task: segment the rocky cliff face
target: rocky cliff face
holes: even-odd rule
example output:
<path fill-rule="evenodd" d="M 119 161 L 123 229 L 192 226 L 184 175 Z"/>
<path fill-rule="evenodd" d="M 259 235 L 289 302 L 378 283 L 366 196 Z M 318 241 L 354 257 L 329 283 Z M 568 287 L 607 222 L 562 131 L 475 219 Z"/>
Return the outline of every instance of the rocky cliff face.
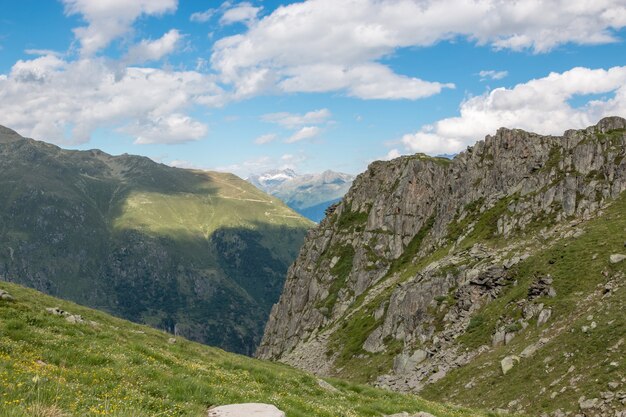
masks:
<path fill-rule="evenodd" d="M 609 262 L 610 251 L 623 252 L 626 222 L 621 216 L 626 185 L 626 120 L 614 116 L 584 130 L 569 130 L 559 137 L 537 135 L 519 130 L 502 129 L 450 160 L 419 155 L 372 163 L 366 172 L 358 176 L 346 197 L 318 227 L 310 231 L 295 263 L 291 266 L 280 302 L 274 306 L 257 356 L 281 361 L 324 375 L 337 375 L 405 391 L 417 391 L 474 405 L 515 410 L 557 410 L 558 405 L 584 403 L 588 395 L 600 396 L 600 389 L 584 375 L 551 398 L 550 381 L 535 384 L 552 403 L 542 406 L 533 398 L 519 399 L 514 389 L 494 396 L 472 394 L 501 378 L 505 368 L 517 376 L 522 349 L 529 358 L 538 350 L 560 352 L 557 342 L 577 323 L 576 307 L 596 308 L 603 294 L 621 294 L 625 266 Z M 613 393 L 610 400 L 599 399 L 589 413 L 610 413 L 620 407 L 626 397 Z M 617 297 L 602 302 L 607 314 L 623 305 L 623 298 Z M 622 371 L 614 376 L 615 390 L 624 383 Z M 618 343 L 620 336 L 607 331 L 607 342 Z M 606 234 L 606 228 L 618 228 L 616 236 Z M 597 285 L 607 286 L 607 293 L 596 289 Z M 619 343 L 616 355 L 625 352 Z M 570 389 L 572 398 L 561 394 Z M 586 241 L 595 237 L 605 242 Z M 603 351 L 603 361 L 611 357 Z M 580 264 L 583 255 L 588 262 Z"/>

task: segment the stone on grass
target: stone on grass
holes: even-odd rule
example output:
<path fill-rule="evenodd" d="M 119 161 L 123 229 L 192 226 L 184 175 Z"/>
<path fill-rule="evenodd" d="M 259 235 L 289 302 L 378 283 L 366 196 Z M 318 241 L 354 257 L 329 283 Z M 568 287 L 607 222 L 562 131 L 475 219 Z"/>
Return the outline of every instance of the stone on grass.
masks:
<path fill-rule="evenodd" d="M 14 299 L 9 293 L 5 291 L 0 289 L 0 300 L 11 301 L 15 300 Z"/>
<path fill-rule="evenodd" d="M 598 405 L 598 399 L 596 398 L 589 399 L 585 399 L 582 396 L 579 400 L 579 406 L 581 410 L 586 410 L 594 408 Z"/>
<path fill-rule="evenodd" d="M 330 392 L 336 393 L 334 392 L 339 392 L 339 390 L 329 383 L 321 379 L 317 379 L 317 382 L 320 387 Z"/>
<path fill-rule="evenodd" d="M 543 309 L 539 314 L 539 316 L 537 320 L 537 326 L 540 326 L 544 324 L 548 321 L 551 316 L 551 309 Z"/>
<path fill-rule="evenodd" d="M 620 262 L 626 259 L 626 255 L 622 254 L 614 254 L 610 255 L 610 263 L 615 264 Z"/>
<path fill-rule="evenodd" d="M 83 323 L 84 321 L 84 319 L 79 315 L 73 315 L 69 314 L 71 315 L 66 316 L 66 321 L 73 324 Z"/>
<path fill-rule="evenodd" d="M 273 405 L 258 403 L 246 403 L 242 404 L 235 404 L 220 406 L 209 410 L 208 417 L 286 417 L 285 413 L 280 410 Z"/>
<path fill-rule="evenodd" d="M 510 355 L 512 356 L 508 356 L 501 360 L 501 368 L 504 375 L 506 375 L 514 366 L 514 365 L 520 361 L 519 357 L 515 355 Z"/>

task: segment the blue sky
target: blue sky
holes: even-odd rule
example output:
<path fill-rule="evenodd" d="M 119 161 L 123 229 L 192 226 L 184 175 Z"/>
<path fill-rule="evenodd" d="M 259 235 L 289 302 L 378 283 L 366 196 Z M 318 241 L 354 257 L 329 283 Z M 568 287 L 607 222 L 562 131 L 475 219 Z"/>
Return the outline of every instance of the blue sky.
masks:
<path fill-rule="evenodd" d="M 302 2 L 255 1 L 241 2 L 166 0 L 25 0 L 0 2 L 0 123 L 28 136 L 74 149 L 100 148 L 107 152 L 140 154 L 175 166 L 227 170 L 242 176 L 272 168 L 290 167 L 304 173 L 329 169 L 358 174 L 372 161 L 420 151 L 434 155 L 456 153 L 502 126 L 523 128 L 546 134 L 560 134 L 564 129 L 586 127 L 605 115 L 626 115 L 626 3 L 622 0 L 520 0 L 516 2 L 493 0 L 310 0 Z"/>

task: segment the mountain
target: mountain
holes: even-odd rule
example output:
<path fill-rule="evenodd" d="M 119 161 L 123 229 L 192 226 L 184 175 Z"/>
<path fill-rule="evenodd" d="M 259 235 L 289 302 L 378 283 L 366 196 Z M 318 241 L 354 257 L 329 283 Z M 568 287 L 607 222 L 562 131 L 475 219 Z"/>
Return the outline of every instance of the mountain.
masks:
<path fill-rule="evenodd" d="M 242 353 L 251 354 L 259 342 L 271 305 L 278 299 L 288 266 L 294 259 L 311 222 L 292 211 L 279 200 L 269 196 L 234 175 L 172 168 L 143 157 L 127 155 L 112 156 L 98 150 L 68 151 L 47 143 L 24 138 L 6 127 L 0 129 L 0 279 L 22 284 L 62 298 L 107 311 L 124 318 L 149 325 L 205 343 Z"/>
<path fill-rule="evenodd" d="M 232 403 L 251 402 L 272 403 L 287 413 L 288 417 L 323 417 L 380 416 L 393 413 L 426 411 L 421 417 L 486 417 L 487 414 L 433 403 L 411 395 L 402 395 L 336 380 L 323 381 L 303 372 L 284 366 L 229 353 L 146 327 L 115 318 L 105 313 L 60 300 L 14 284 L 0 283 L 0 389 L 2 400 L 0 415 L 15 417 L 86 417 L 109 415 L 120 417 L 137 416 L 206 416 L 208 407 Z"/>
<path fill-rule="evenodd" d="M 561 136 L 543 136 L 515 129 L 501 129 L 451 160 L 417 155 L 371 164 L 366 172 L 358 176 L 339 206 L 310 232 L 288 276 L 279 303 L 273 307 L 257 356 L 286 363 L 325 376 L 335 376 L 463 405 L 546 416 L 622 416 L 626 399 L 626 315 L 626 120 L 615 116 L 583 130 L 568 130 Z"/>
<path fill-rule="evenodd" d="M 352 175 L 327 170 L 322 173 L 300 175 L 289 169 L 283 170 L 273 170 L 260 174 L 251 175 L 247 180 L 258 188 L 282 200 L 290 207 L 304 216 L 316 222 L 322 221 L 328 207 L 340 201 L 350 187 L 354 179 Z"/>
<path fill-rule="evenodd" d="M 270 192 L 286 182 L 294 179 L 298 177 L 298 174 L 294 171 L 290 169 L 273 169 L 260 174 L 252 174 L 246 179 L 258 188 L 266 192 Z"/>

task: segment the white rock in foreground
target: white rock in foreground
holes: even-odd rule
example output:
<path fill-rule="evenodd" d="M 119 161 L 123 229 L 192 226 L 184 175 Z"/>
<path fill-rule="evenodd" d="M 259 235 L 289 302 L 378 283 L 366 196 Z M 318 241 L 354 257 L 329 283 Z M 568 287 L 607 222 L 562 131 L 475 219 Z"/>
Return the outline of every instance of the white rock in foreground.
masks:
<path fill-rule="evenodd" d="M 209 410 L 208 417 L 286 417 L 285 413 L 280 410 L 273 405 L 257 403 L 247 403 L 243 404 L 236 404 L 220 406 Z"/>

